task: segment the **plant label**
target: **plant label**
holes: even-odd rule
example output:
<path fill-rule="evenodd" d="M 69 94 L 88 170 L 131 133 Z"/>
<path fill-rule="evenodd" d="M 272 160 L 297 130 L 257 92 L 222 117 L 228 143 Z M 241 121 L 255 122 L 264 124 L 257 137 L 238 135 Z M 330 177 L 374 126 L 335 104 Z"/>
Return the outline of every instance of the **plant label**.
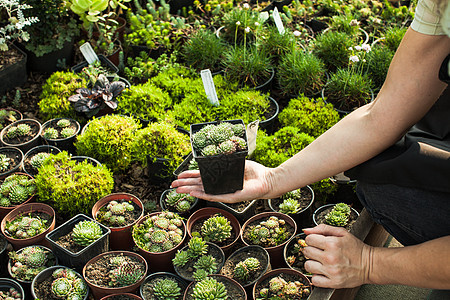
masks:
<path fill-rule="evenodd" d="M 285 29 L 283 24 L 278 10 L 276 6 L 273 11 L 273 17 L 274 21 L 279 33 L 284 35 Z"/>
<path fill-rule="evenodd" d="M 83 56 L 88 63 L 89 64 L 91 64 L 99 60 L 99 59 L 89 42 L 87 42 L 80 46 L 80 50 Z"/>
<path fill-rule="evenodd" d="M 201 71 L 201 76 L 206 94 L 209 101 L 213 106 L 218 106 L 220 105 L 215 88 L 215 87 L 211 72 L 209 69 L 206 69 Z"/>
<path fill-rule="evenodd" d="M 261 12 L 258 19 L 259 23 L 262 24 L 269 19 L 270 15 L 269 17 L 269 12 L 265 11 L 266 12 Z"/>
<path fill-rule="evenodd" d="M 250 157 L 256 148 L 256 141 L 258 128 L 259 124 L 259 120 L 255 120 L 247 125 L 246 131 L 248 144 L 248 154 Z"/>

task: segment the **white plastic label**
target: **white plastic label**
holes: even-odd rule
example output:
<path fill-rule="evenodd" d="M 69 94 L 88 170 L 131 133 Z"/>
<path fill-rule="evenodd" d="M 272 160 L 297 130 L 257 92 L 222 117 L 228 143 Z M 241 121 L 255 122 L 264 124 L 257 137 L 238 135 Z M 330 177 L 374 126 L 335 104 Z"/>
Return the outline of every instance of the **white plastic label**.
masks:
<path fill-rule="evenodd" d="M 284 35 L 285 29 L 283 24 L 278 10 L 276 6 L 273 11 L 273 17 L 274 21 L 279 33 Z"/>
<path fill-rule="evenodd" d="M 220 105 L 215 88 L 215 87 L 211 72 L 209 69 L 207 69 L 201 71 L 201 76 L 206 94 L 208 99 L 213 106 L 218 106 Z"/>
<path fill-rule="evenodd" d="M 89 42 L 87 42 L 80 46 L 80 50 L 83 56 L 88 63 L 88 64 L 92 64 L 94 62 L 100 60 L 91 46 Z"/>
<path fill-rule="evenodd" d="M 259 23 L 262 24 L 269 19 L 269 12 L 265 11 L 266 12 L 261 12 L 258 19 Z"/>

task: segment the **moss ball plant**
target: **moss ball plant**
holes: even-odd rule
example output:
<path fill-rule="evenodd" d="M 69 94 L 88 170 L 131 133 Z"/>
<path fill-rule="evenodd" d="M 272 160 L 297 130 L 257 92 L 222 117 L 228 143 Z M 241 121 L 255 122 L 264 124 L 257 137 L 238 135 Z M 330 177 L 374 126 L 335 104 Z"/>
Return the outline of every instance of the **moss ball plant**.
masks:
<path fill-rule="evenodd" d="M 310 99 L 304 96 L 300 96 L 290 100 L 288 106 L 283 109 L 279 115 L 278 118 L 280 122 L 283 126 L 292 126 L 297 128 L 302 132 L 316 138 L 330 128 L 340 120 L 339 114 L 336 112 L 331 104 L 325 104 L 322 99 Z"/>
<path fill-rule="evenodd" d="M 183 156 L 189 153 L 190 149 L 190 145 L 189 136 L 178 131 L 173 125 L 162 122 L 157 123 L 152 123 L 147 127 L 137 131 L 134 139 L 132 142 L 130 147 L 132 151 L 133 159 L 139 161 L 144 167 L 147 166 L 147 156 L 154 158 L 164 158 L 169 159 L 169 171 L 172 173 L 183 160 Z"/>
<path fill-rule="evenodd" d="M 38 197 L 39 201 L 47 202 L 59 212 L 65 215 L 73 216 L 79 213 L 89 213 L 93 205 L 100 199 L 111 192 L 113 188 L 113 180 L 111 172 L 105 166 L 94 166 L 86 162 L 78 163 L 70 158 L 66 151 L 53 156 L 44 163 L 35 179 Z"/>
<path fill-rule="evenodd" d="M 72 104 L 67 100 L 71 95 L 75 94 L 77 89 L 87 87 L 87 82 L 81 75 L 70 72 L 55 72 L 48 78 L 42 88 L 42 92 L 40 96 L 39 107 L 39 113 L 42 119 L 46 120 L 63 117 L 74 119 L 78 121 L 83 121 L 84 119 L 78 115 L 73 108 Z"/>
<path fill-rule="evenodd" d="M 131 162 L 131 145 L 136 132 L 140 127 L 139 123 L 131 117 L 116 115 L 107 115 L 97 119 L 92 120 L 84 131 L 78 136 L 75 144 L 78 155 L 88 156 L 98 160 L 115 173 L 121 172 L 127 169 Z"/>

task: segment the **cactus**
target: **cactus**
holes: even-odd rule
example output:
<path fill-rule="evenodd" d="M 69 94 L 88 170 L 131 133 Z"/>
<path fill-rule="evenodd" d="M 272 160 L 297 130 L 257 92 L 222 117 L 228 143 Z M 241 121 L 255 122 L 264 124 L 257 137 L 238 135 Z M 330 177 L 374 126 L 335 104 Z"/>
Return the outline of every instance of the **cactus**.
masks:
<path fill-rule="evenodd" d="M 245 229 L 244 235 L 244 239 L 245 239 L 256 245 L 261 245 L 265 247 L 270 247 L 278 245 L 284 242 L 288 238 L 289 234 L 285 221 L 274 216 L 270 216 L 266 221 L 262 221 L 258 224 L 249 226 L 247 231 Z"/>
<path fill-rule="evenodd" d="M 57 126 L 60 128 L 65 128 L 69 126 L 70 124 L 70 120 L 66 119 L 61 119 L 57 121 Z"/>
<path fill-rule="evenodd" d="M 69 127 L 67 128 L 63 128 L 60 133 L 61 137 L 63 138 L 67 138 L 72 136 L 75 135 L 75 129 Z"/>
<path fill-rule="evenodd" d="M 137 245 L 144 250 L 152 252 L 160 252 L 167 251 L 180 244 L 183 238 L 183 223 L 178 214 L 170 212 L 162 212 L 157 215 L 148 218 L 141 224 L 134 227 L 132 235 Z"/>
<path fill-rule="evenodd" d="M 9 158 L 4 154 L 0 154 L 0 172 L 4 172 L 7 171 L 10 163 L 11 159 Z M 0 111 L 4 111 L 5 110 L 0 110 Z"/>
<path fill-rule="evenodd" d="M 216 243 L 218 242 L 222 242 L 231 237 L 231 233 L 232 227 L 229 220 L 223 216 L 218 214 L 207 219 L 203 224 L 201 228 L 201 234 L 204 240 L 208 242 L 212 242 Z"/>
<path fill-rule="evenodd" d="M 167 195 L 165 199 L 167 205 L 174 208 L 179 212 L 182 213 L 188 211 L 193 203 L 195 202 L 195 197 L 190 196 L 189 194 L 181 193 L 177 193 L 176 190 L 171 190 Z"/>
<path fill-rule="evenodd" d="M 158 300 L 174 300 L 178 299 L 181 295 L 181 289 L 176 281 L 172 279 L 166 278 L 165 279 L 157 280 L 154 284 L 153 290 L 153 294 L 156 298 Z"/>
<path fill-rule="evenodd" d="M 224 284 L 211 277 L 208 277 L 203 280 L 196 283 L 193 289 L 193 293 L 192 295 L 194 300 L 206 300 L 210 299 L 221 300 L 226 300 L 228 296 L 227 295 L 227 291 Z"/>
<path fill-rule="evenodd" d="M 343 203 L 337 203 L 333 208 L 325 217 L 325 223 L 332 226 L 343 227 L 344 227 L 348 224 L 351 211 L 350 207 L 347 204 Z"/>
<path fill-rule="evenodd" d="M 50 127 L 46 129 L 45 129 L 42 136 L 46 139 L 57 139 L 58 137 L 58 131 L 54 128 Z"/>
<path fill-rule="evenodd" d="M 144 276 L 144 272 L 140 268 L 135 265 L 137 264 L 127 261 L 122 263 L 119 267 L 110 271 L 110 277 L 111 279 L 110 286 L 120 287 L 127 286 L 131 285 L 135 283 Z"/>
<path fill-rule="evenodd" d="M 239 279 L 237 280 L 243 281 L 247 280 L 250 274 L 256 272 L 260 267 L 260 263 L 258 259 L 253 257 L 249 257 L 243 261 L 238 262 L 235 267 L 233 271 L 233 274 L 234 278 Z"/>
<path fill-rule="evenodd" d="M 92 221 L 81 221 L 75 225 L 72 231 L 72 238 L 75 243 L 81 246 L 87 246 L 91 244 L 102 236 L 102 230 L 100 226 L 96 222 Z"/>
<path fill-rule="evenodd" d="M 40 152 L 31 157 L 30 162 L 31 166 L 36 170 L 40 168 L 43 165 L 44 161 L 52 154 L 45 152 Z"/>

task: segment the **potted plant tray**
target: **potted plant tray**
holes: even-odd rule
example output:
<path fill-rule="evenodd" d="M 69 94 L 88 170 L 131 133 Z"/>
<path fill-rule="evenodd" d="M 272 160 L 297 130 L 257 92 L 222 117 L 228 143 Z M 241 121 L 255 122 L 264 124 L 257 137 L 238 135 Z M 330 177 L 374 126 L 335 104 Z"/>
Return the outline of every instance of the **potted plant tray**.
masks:
<path fill-rule="evenodd" d="M 109 239 L 110 229 L 102 224 L 83 214 L 78 214 L 61 225 L 46 235 L 46 239 L 51 244 L 53 251 L 63 265 L 67 266 L 76 270 L 81 270 L 87 262 L 98 254 L 108 251 L 109 245 Z M 99 225 L 101 232 L 96 240 L 87 246 L 73 245 L 71 242 L 71 238 L 74 227 L 82 221 L 91 221 Z"/>
<path fill-rule="evenodd" d="M 143 204 L 139 198 L 131 194 L 125 193 L 114 193 L 106 196 L 99 200 L 92 208 L 92 216 L 97 221 L 108 227 L 111 231 L 109 236 L 110 246 L 111 250 L 131 250 L 133 245 L 132 232 L 131 232 L 133 225 L 137 223 L 143 216 L 144 212 Z"/>

